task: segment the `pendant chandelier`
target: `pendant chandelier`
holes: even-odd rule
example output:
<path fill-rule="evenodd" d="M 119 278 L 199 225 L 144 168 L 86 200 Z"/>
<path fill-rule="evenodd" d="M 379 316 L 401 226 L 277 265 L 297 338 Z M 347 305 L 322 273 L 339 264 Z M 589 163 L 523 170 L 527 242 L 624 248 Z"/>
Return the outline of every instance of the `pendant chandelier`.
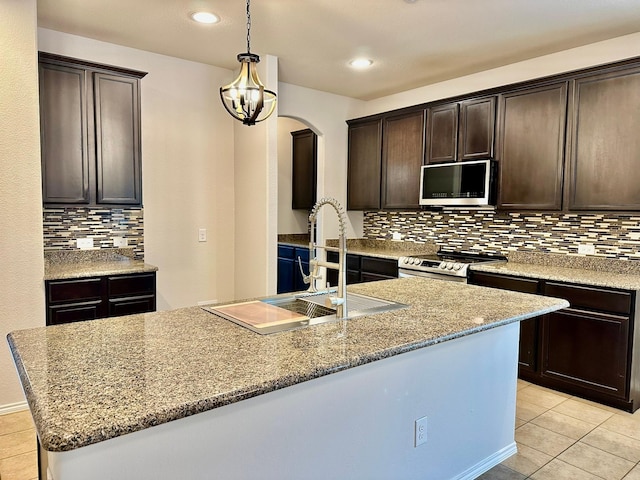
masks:
<path fill-rule="evenodd" d="M 246 14 L 247 18 L 247 52 L 236 55 L 241 65 L 238 77 L 230 84 L 220 88 L 220 96 L 225 109 L 236 119 L 247 125 L 253 125 L 268 118 L 275 111 L 276 101 L 276 95 L 273 91 L 266 89 L 259 79 L 257 71 L 257 64 L 260 60 L 259 56 L 250 52 L 250 29 L 251 25 L 250 6 L 250 0 L 247 0 Z"/>

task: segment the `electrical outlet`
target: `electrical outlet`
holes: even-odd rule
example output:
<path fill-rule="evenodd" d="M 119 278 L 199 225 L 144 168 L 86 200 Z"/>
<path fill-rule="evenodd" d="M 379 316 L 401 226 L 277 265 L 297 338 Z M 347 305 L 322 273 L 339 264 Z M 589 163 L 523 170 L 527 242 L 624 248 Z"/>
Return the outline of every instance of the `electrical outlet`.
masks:
<path fill-rule="evenodd" d="M 200 228 L 198 232 L 198 241 L 201 242 L 206 242 L 207 240 L 207 230 L 204 228 Z"/>
<path fill-rule="evenodd" d="M 87 238 L 89 237 L 85 238 L 79 238 L 76 240 L 77 248 L 82 249 L 89 249 L 94 247 L 93 238 Z"/>
<path fill-rule="evenodd" d="M 593 254 L 595 254 L 595 246 L 592 244 L 579 244 L 578 247 L 578 254 L 588 255 Z"/>
<path fill-rule="evenodd" d="M 118 248 L 123 247 L 127 247 L 128 245 L 128 241 L 126 238 L 122 237 L 113 237 L 113 243 L 114 247 Z"/>
<path fill-rule="evenodd" d="M 420 418 L 415 421 L 414 434 L 414 448 L 427 442 L 427 416 Z"/>

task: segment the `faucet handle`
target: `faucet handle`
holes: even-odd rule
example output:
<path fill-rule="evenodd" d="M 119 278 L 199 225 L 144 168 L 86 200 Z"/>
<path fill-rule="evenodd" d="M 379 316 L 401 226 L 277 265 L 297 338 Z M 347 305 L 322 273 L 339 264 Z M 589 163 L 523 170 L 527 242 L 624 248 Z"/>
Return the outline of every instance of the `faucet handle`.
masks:
<path fill-rule="evenodd" d="M 311 282 L 312 275 L 311 274 L 311 268 L 309 274 L 305 274 L 302 264 L 300 255 L 297 258 L 300 272 L 301 272 L 303 278 L 303 282 L 306 284 L 310 284 Z"/>
<path fill-rule="evenodd" d="M 341 297 L 333 296 L 328 296 L 325 301 L 325 305 L 329 308 L 336 307 L 336 306 L 344 304 L 345 299 Z"/>

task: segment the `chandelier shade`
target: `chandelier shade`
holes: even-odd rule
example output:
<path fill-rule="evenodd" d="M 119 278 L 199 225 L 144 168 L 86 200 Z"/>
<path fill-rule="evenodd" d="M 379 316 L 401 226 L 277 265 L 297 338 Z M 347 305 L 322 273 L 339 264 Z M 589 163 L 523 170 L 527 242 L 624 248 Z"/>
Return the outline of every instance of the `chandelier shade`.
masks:
<path fill-rule="evenodd" d="M 220 88 L 220 97 L 225 108 L 233 117 L 247 125 L 253 125 L 268 118 L 275 109 L 277 96 L 273 91 L 266 89 L 259 79 L 257 71 L 257 64 L 260 60 L 258 55 L 247 52 L 238 55 L 237 58 L 241 65 L 239 75 L 232 83 Z"/>
<path fill-rule="evenodd" d="M 276 106 L 276 93 L 265 88 L 258 77 L 257 66 L 260 60 L 259 56 L 250 52 L 250 29 L 251 25 L 250 6 L 250 0 L 247 0 L 247 52 L 238 54 L 237 59 L 240 64 L 240 73 L 232 83 L 220 88 L 220 97 L 225 108 L 231 116 L 247 125 L 253 125 L 266 119 L 272 114 Z"/>

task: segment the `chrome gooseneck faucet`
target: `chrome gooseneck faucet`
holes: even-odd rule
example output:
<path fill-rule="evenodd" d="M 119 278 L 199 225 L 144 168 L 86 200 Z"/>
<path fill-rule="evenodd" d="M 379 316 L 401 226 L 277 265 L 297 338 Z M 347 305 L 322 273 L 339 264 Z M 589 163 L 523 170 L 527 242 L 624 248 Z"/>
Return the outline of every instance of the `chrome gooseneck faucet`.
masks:
<path fill-rule="evenodd" d="M 323 198 L 316 202 L 309 216 L 310 226 L 310 241 L 309 245 L 310 253 L 310 272 L 308 276 L 303 274 L 305 283 L 310 283 L 309 292 L 318 292 L 315 281 L 319 278 L 318 267 L 324 267 L 338 270 L 338 285 L 337 296 L 330 298 L 331 304 L 336 307 L 336 318 L 343 319 L 348 317 L 346 286 L 346 215 L 343 208 L 335 198 Z M 318 211 L 325 205 L 331 205 L 337 213 L 339 221 L 339 248 L 318 245 L 316 241 L 316 223 Z M 317 249 L 323 249 L 326 251 L 335 251 L 339 252 L 339 262 L 337 263 L 319 260 L 317 256 Z"/>

